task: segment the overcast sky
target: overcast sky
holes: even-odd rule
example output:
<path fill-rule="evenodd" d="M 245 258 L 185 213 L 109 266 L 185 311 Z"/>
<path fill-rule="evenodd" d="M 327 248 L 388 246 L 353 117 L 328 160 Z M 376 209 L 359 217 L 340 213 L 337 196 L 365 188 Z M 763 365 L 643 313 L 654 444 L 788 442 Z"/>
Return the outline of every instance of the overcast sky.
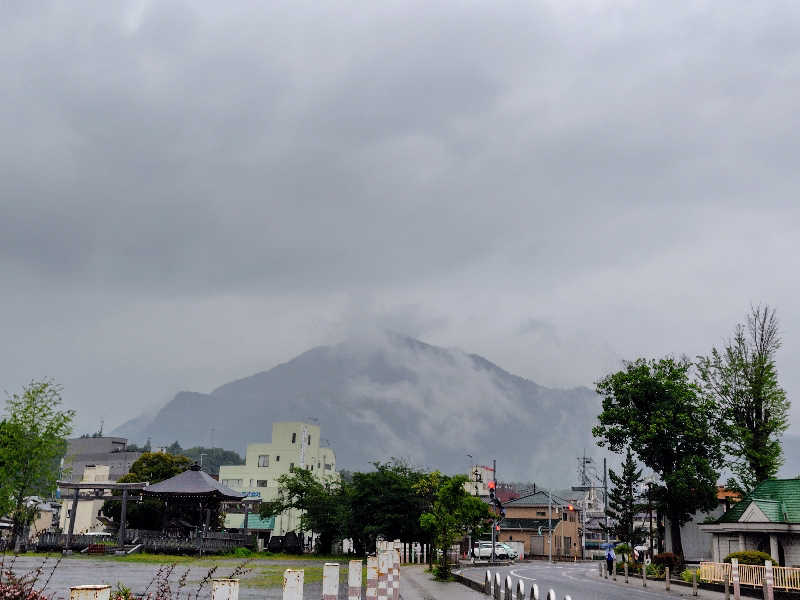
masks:
<path fill-rule="evenodd" d="M 511 371 L 549 386 L 589 385 L 628 357 L 704 353 L 728 336 L 753 302 L 777 307 L 785 342 L 778 367 L 791 400 L 800 389 L 798 292 L 800 208 L 800 6 L 797 2 L 529 1 L 200 2 L 22 2 L 3 2 L 0 16 L 0 386 L 12 393 L 32 378 L 52 377 L 63 384 L 66 404 L 78 409 L 77 433 L 116 425 L 184 389 L 207 392 L 226 381 L 272 367 L 317 344 L 336 342 L 366 324 L 395 329 L 433 343 L 481 354 Z M 800 431 L 799 401 L 792 414 Z"/>

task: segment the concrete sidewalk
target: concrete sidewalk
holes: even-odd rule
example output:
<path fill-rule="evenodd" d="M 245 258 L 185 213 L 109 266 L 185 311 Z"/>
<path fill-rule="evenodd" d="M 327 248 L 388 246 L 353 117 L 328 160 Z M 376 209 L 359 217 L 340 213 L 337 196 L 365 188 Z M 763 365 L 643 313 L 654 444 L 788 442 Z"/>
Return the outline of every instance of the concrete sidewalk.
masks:
<path fill-rule="evenodd" d="M 400 585 L 400 597 L 404 600 L 487 600 L 486 596 L 458 582 L 438 582 L 433 580 L 432 574 L 424 572 L 425 566 L 410 566 L 401 568 Z"/>

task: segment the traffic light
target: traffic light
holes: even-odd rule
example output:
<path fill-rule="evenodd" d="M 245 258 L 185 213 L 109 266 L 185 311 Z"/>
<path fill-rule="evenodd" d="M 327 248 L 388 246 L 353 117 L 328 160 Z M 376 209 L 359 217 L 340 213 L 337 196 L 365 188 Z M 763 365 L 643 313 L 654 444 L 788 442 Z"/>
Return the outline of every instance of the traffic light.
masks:
<path fill-rule="evenodd" d="M 495 481 L 489 481 L 488 484 L 490 500 L 492 503 L 496 503 L 495 487 L 496 487 Z"/>
<path fill-rule="evenodd" d="M 569 511 L 574 511 L 574 509 L 573 505 L 569 504 L 571 505 L 567 505 L 569 506 L 567 507 Z"/>

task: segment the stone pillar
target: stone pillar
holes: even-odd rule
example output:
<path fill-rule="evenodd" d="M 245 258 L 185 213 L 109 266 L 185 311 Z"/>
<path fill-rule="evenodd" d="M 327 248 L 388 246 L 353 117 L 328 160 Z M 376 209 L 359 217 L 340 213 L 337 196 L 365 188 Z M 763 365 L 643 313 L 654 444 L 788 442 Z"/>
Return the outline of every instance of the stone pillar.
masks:
<path fill-rule="evenodd" d="M 733 558 L 731 561 L 731 579 L 733 584 L 734 594 L 734 600 L 741 600 L 740 587 L 740 582 L 738 566 L 738 559 Z"/>
<path fill-rule="evenodd" d="M 774 600 L 774 585 L 773 570 L 773 566 L 771 561 L 765 561 L 765 596 L 764 600 Z"/>
<path fill-rule="evenodd" d="M 629 582 L 629 575 L 628 571 L 629 567 L 627 562 L 625 562 L 624 565 L 624 580 L 626 584 Z"/>
<path fill-rule="evenodd" d="M 369 556 L 367 559 L 367 577 L 366 600 L 377 600 L 378 574 L 378 558 L 375 556 Z"/>
<path fill-rule="evenodd" d="M 665 568 L 665 589 L 666 591 L 670 591 L 670 569 L 667 565 Z"/>
<path fill-rule="evenodd" d="M 363 565 L 361 560 L 350 560 L 348 567 L 348 600 L 361 600 L 362 578 L 362 571 Z"/>
<path fill-rule="evenodd" d="M 124 547 L 126 540 L 126 530 L 127 510 L 128 490 L 124 488 L 122 491 L 121 508 L 119 530 L 119 537 L 118 544 L 120 547 Z"/>
<path fill-rule="evenodd" d="M 616 581 L 617 579 L 617 564 L 616 560 L 612 560 L 612 580 Z"/>
<path fill-rule="evenodd" d="M 387 552 L 380 552 L 378 559 L 378 572 L 377 595 L 377 600 L 388 600 L 388 579 L 390 568 L 390 558 Z"/>
<path fill-rule="evenodd" d="M 296 569 L 288 569 L 284 571 L 283 584 L 283 589 L 282 600 L 303 600 L 303 593 L 304 571 Z"/>
<path fill-rule="evenodd" d="M 393 600 L 399 600 L 400 572 L 400 552 L 396 549 L 392 551 L 393 559 L 393 583 L 391 592 Z"/>
<path fill-rule="evenodd" d="M 340 565 L 337 563 L 325 563 L 323 569 L 322 594 L 322 600 L 338 600 L 339 577 Z"/>
<path fill-rule="evenodd" d="M 697 582 L 697 571 L 692 571 L 692 596 L 696 596 L 698 595 Z"/>
<path fill-rule="evenodd" d="M 239 579 L 220 578 L 212 579 L 211 600 L 238 600 L 239 588 Z"/>
<path fill-rule="evenodd" d="M 73 534 L 76 516 L 78 506 L 79 496 L 79 490 L 77 487 L 74 491 L 74 495 L 72 504 L 72 508 L 70 512 L 70 518 L 67 537 L 66 542 L 65 550 L 69 552 Z"/>
<path fill-rule="evenodd" d="M 69 600 L 110 600 L 111 586 L 109 585 L 81 585 L 70 587 L 70 593 Z"/>
<path fill-rule="evenodd" d="M 770 554 L 773 559 L 777 561 L 779 560 L 779 548 L 778 543 L 777 534 L 769 534 L 770 546 Z"/>

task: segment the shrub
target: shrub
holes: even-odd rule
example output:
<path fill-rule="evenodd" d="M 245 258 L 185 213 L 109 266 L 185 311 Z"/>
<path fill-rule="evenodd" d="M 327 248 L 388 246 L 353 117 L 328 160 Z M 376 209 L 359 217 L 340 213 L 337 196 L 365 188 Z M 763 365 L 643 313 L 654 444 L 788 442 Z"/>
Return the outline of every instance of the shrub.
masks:
<path fill-rule="evenodd" d="M 622 543 L 617 545 L 614 549 L 615 553 L 619 557 L 623 560 L 632 556 L 632 549 L 630 545 L 626 543 Z"/>
<path fill-rule="evenodd" d="M 253 552 L 245 547 L 237 547 L 233 552 L 233 556 L 244 558 L 252 556 Z"/>
<path fill-rule="evenodd" d="M 653 579 L 665 579 L 665 571 L 663 566 L 652 563 L 646 566 L 647 577 Z"/>
<path fill-rule="evenodd" d="M 664 567 L 669 567 L 671 572 L 676 573 L 678 568 L 682 563 L 681 557 L 671 552 L 665 552 L 660 554 L 656 554 L 653 558 L 652 563 Z"/>
<path fill-rule="evenodd" d="M 692 575 L 695 571 L 689 570 L 691 569 L 687 569 L 683 571 L 682 571 L 680 576 L 683 581 L 687 583 L 691 583 L 692 579 Z"/>
<path fill-rule="evenodd" d="M 730 563 L 732 558 L 736 558 L 740 564 L 749 565 L 763 565 L 765 561 L 769 560 L 776 564 L 776 561 L 767 553 L 759 551 L 750 550 L 746 551 L 734 552 L 726 556 L 724 560 L 725 563 Z"/>

